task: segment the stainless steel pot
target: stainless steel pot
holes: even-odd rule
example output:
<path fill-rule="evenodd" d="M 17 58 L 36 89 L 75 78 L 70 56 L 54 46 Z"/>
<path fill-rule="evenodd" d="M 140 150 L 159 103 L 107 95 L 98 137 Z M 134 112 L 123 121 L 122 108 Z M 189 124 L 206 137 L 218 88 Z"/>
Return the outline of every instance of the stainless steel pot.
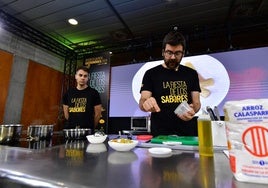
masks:
<path fill-rule="evenodd" d="M 27 134 L 27 139 L 31 141 L 48 140 L 50 140 L 52 138 L 54 125 L 31 125 L 28 127 Z"/>
<path fill-rule="evenodd" d="M 0 125 L 0 144 L 6 144 L 15 143 L 19 141 L 21 134 L 23 125 L 19 124 L 6 124 L 4 125 Z"/>
<path fill-rule="evenodd" d="M 41 126 L 37 125 L 30 125 L 27 130 L 27 139 L 31 141 L 39 141 L 40 139 Z"/>
<path fill-rule="evenodd" d="M 40 135 L 41 140 L 50 140 L 52 138 L 54 125 L 42 125 Z"/>
<path fill-rule="evenodd" d="M 85 128 L 78 128 L 76 129 L 63 129 L 64 137 L 67 140 L 79 140 L 86 139 L 86 136 L 90 134 L 91 134 L 91 129 Z"/>

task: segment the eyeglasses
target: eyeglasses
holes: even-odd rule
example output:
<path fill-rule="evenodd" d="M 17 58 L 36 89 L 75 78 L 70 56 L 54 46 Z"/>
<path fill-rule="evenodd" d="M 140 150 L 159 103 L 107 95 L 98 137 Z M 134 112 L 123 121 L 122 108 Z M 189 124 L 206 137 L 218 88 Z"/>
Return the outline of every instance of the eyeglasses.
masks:
<path fill-rule="evenodd" d="M 173 52 L 169 50 L 165 50 L 167 51 L 164 51 L 164 54 L 168 57 L 172 57 L 174 55 L 177 59 L 177 57 L 181 57 L 184 53 L 183 51 L 179 51 Z"/>

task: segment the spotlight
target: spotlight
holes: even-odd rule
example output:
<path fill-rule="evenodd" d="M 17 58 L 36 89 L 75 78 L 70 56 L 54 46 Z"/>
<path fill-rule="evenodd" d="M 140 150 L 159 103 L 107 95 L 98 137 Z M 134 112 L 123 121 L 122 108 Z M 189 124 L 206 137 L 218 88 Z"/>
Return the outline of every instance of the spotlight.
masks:
<path fill-rule="evenodd" d="M 78 21 L 76 19 L 72 18 L 67 21 L 72 25 L 77 25 L 78 23 Z"/>

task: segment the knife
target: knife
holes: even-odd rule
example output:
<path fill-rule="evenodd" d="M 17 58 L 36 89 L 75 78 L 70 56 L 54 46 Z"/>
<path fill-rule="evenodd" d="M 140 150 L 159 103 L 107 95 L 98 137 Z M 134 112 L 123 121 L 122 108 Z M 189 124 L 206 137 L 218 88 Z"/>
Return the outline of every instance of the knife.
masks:
<path fill-rule="evenodd" d="M 217 117 L 216 116 L 211 108 L 212 107 L 207 106 L 206 109 L 209 114 L 210 117 L 212 121 L 217 121 Z"/>
<path fill-rule="evenodd" d="M 214 106 L 214 112 L 217 118 L 217 120 L 221 120 L 218 108 L 217 106 Z"/>

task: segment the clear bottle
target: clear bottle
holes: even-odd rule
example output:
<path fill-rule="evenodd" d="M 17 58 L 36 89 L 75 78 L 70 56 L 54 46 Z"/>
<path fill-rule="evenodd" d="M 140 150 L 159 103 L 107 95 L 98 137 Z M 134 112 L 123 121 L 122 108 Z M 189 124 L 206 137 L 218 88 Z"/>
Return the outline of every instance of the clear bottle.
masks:
<path fill-rule="evenodd" d="M 208 114 L 203 114 L 199 116 L 197 120 L 198 127 L 198 131 L 199 149 L 199 155 L 204 156 L 212 156 L 213 158 L 213 142 L 212 137 L 211 120 Z"/>

